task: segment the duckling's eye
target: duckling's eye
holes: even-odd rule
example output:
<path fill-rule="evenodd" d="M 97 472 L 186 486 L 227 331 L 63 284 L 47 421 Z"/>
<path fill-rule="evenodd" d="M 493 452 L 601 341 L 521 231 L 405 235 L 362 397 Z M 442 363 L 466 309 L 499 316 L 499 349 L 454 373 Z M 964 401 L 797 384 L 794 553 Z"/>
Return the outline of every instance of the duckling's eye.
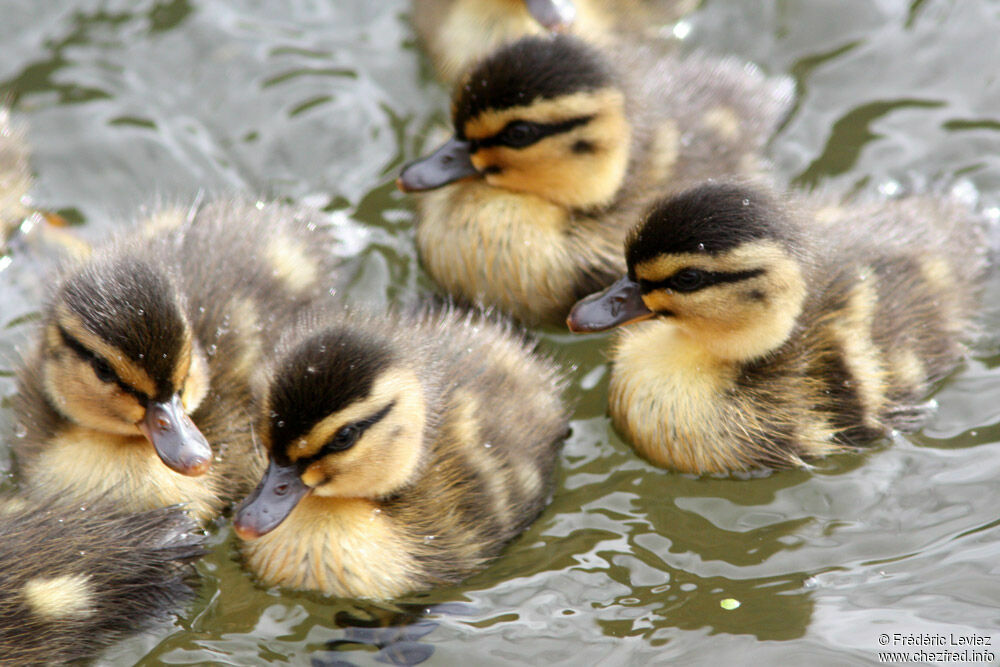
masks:
<path fill-rule="evenodd" d="M 340 428 L 334 436 L 325 445 L 323 449 L 326 453 L 344 451 L 352 447 L 357 441 L 363 429 L 357 424 L 350 424 Z"/>
<path fill-rule="evenodd" d="M 96 357 L 91 360 L 92 367 L 96 376 L 101 382 L 106 383 L 115 382 L 118 378 L 110 366 L 105 360 Z"/>
<path fill-rule="evenodd" d="M 525 147 L 537 141 L 540 136 L 540 128 L 531 123 L 523 121 L 516 121 L 507 125 L 499 135 L 498 140 L 505 145 L 516 148 Z"/>
<path fill-rule="evenodd" d="M 704 271 L 692 268 L 686 268 L 673 275 L 669 281 L 670 287 L 679 292 L 692 292 L 697 290 L 704 286 L 707 277 Z"/>

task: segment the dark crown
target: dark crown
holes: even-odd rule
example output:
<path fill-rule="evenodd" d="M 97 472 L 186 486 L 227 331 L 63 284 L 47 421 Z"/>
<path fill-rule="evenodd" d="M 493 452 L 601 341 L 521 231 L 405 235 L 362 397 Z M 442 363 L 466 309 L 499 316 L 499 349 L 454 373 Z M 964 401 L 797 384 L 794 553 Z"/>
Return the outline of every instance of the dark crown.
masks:
<path fill-rule="evenodd" d="M 553 37 L 525 37 L 496 51 L 473 68 L 458 86 L 455 93 L 453 122 L 456 133 L 462 137 L 465 124 L 486 110 L 499 110 L 531 104 L 541 99 L 549 99 L 573 93 L 598 89 L 609 86 L 613 79 L 609 65 L 597 50 L 574 37 L 561 35 Z"/>
<path fill-rule="evenodd" d="M 137 365 L 145 370 L 161 388 L 169 388 L 175 365 L 184 348 L 188 327 L 182 308 L 182 299 L 164 270 L 141 260 L 126 257 L 92 263 L 67 278 L 61 286 L 57 301 L 61 301 L 79 318 L 86 329 L 112 346 Z"/>
<path fill-rule="evenodd" d="M 745 186 L 726 183 L 706 183 L 674 196 L 660 200 L 650 208 L 641 223 L 630 232 L 626 241 L 626 258 L 629 268 L 662 254 L 696 253 L 719 254 L 755 240 L 772 239 L 786 242 L 791 240 L 780 208 L 768 195 Z"/>
<path fill-rule="evenodd" d="M 265 427 L 270 435 L 273 450 L 279 458 L 287 444 L 304 435 L 324 418 L 369 395 L 376 379 L 382 370 L 392 362 L 392 355 L 378 342 L 345 328 L 333 328 L 319 332 L 296 345 L 276 368 L 269 396 L 269 413 Z"/>

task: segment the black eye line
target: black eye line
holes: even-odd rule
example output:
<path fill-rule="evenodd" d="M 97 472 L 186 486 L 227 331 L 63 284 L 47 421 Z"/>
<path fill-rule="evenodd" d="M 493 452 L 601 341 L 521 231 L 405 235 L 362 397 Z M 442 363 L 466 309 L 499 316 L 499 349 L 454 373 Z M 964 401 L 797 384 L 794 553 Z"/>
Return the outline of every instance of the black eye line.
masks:
<path fill-rule="evenodd" d="M 97 364 L 103 364 L 111 373 L 113 382 L 123 391 L 133 396 L 143 407 L 147 406 L 150 399 L 147 395 L 124 382 L 117 374 L 109 362 L 89 349 L 64 329 L 61 325 L 57 324 L 56 327 L 64 344 L 69 348 L 83 361 L 91 365 L 96 370 Z"/>
<path fill-rule="evenodd" d="M 643 294 L 660 289 L 669 289 L 680 292 L 694 292 L 718 284 L 737 282 L 754 278 L 763 274 L 765 270 L 761 268 L 743 271 L 727 272 L 720 272 L 695 269 L 701 274 L 702 282 L 693 289 L 685 288 L 676 284 L 675 278 L 689 268 L 685 268 L 662 280 L 654 281 L 638 279 Z"/>
<path fill-rule="evenodd" d="M 528 147 L 549 136 L 566 132 L 576 127 L 590 122 L 595 116 L 587 115 L 556 123 L 538 123 L 529 121 L 517 120 L 510 121 L 504 128 L 492 136 L 470 141 L 470 152 L 474 153 L 477 149 L 501 145 L 507 146 L 515 149 Z M 530 142 L 516 145 L 507 142 L 503 135 L 509 128 L 518 123 L 523 123 L 535 129 L 536 135 Z"/>
<path fill-rule="evenodd" d="M 388 404 L 376 413 L 364 419 L 343 426 L 336 432 L 340 433 L 343 428 L 347 426 L 352 426 L 359 429 L 358 438 L 369 428 L 383 419 L 396 406 L 396 401 L 394 400 Z M 301 472 L 305 470 L 308 466 L 331 453 L 327 448 L 327 442 L 315 455 L 298 459 L 295 463 Z M 331 439 L 336 438 L 336 434 Z M 336 450 L 339 451 L 347 451 L 345 450 Z"/>

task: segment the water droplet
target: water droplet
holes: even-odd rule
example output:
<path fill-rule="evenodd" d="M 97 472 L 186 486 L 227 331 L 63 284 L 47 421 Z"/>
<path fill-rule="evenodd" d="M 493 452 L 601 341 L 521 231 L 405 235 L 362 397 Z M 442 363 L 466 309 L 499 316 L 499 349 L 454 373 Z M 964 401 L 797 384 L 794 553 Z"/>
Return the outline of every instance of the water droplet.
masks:
<path fill-rule="evenodd" d="M 745 206 L 749 206 L 750 204 L 750 200 L 746 198 L 742 200 L 742 205 Z"/>
<path fill-rule="evenodd" d="M 704 252 L 706 248 L 704 243 L 698 243 L 697 247 L 698 251 L 703 252 Z"/>
<path fill-rule="evenodd" d="M 424 542 L 429 542 L 433 541 L 437 537 L 434 535 L 428 535 L 424 537 Z"/>
<path fill-rule="evenodd" d="M 27 433 L 27 428 L 21 423 L 17 423 L 15 426 L 15 432 L 14 430 L 15 437 L 20 439 L 26 437 Z"/>
<path fill-rule="evenodd" d="M 488 442 L 487 442 L 483 444 L 484 448 L 489 449 L 492 447 L 492 444 Z"/>
<path fill-rule="evenodd" d="M 285 425 L 285 421 L 283 420 L 278 420 L 276 424 L 277 427 L 279 428 L 283 428 Z"/>
<path fill-rule="evenodd" d="M 673 28 L 672 33 L 675 38 L 682 41 L 688 37 L 692 30 L 692 25 L 690 22 L 681 20 L 676 23 Z"/>
<path fill-rule="evenodd" d="M 206 349 L 206 354 L 209 356 L 213 356 L 217 351 L 217 345 L 215 344 L 210 344 Z"/>
<path fill-rule="evenodd" d="M 740 601 L 732 598 L 727 598 L 720 601 L 720 607 L 726 610 L 734 610 L 740 607 Z"/>
<path fill-rule="evenodd" d="M 884 196 L 891 197 L 898 195 L 901 190 L 901 186 L 899 182 L 893 180 L 889 180 L 880 184 L 878 187 L 879 192 Z"/>

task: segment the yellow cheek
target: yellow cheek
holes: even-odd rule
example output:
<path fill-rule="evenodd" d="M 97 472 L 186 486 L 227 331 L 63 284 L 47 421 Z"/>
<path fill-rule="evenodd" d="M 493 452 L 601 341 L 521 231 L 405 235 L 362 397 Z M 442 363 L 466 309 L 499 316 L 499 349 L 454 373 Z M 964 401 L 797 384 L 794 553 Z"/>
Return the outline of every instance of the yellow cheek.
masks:
<path fill-rule="evenodd" d="M 191 412 L 197 408 L 209 391 L 209 375 L 207 363 L 200 352 L 196 352 L 192 357 L 189 373 L 181 394 L 182 402 L 186 411 Z"/>
<path fill-rule="evenodd" d="M 332 473 L 331 466 L 325 465 L 323 461 L 317 461 L 309 466 L 301 476 L 301 480 L 310 488 L 314 488 L 328 480 Z"/>
<path fill-rule="evenodd" d="M 644 294 L 641 299 L 649 309 L 655 312 L 672 310 L 674 307 L 674 302 L 673 295 L 661 290 Z"/>
<path fill-rule="evenodd" d="M 123 391 L 114 383 L 103 383 L 95 377 L 89 364 L 63 356 L 48 363 L 46 369 L 46 390 L 58 410 L 80 424 L 111 432 L 129 434 L 137 432 L 133 425 L 144 417 L 145 410 L 134 397 Z"/>

